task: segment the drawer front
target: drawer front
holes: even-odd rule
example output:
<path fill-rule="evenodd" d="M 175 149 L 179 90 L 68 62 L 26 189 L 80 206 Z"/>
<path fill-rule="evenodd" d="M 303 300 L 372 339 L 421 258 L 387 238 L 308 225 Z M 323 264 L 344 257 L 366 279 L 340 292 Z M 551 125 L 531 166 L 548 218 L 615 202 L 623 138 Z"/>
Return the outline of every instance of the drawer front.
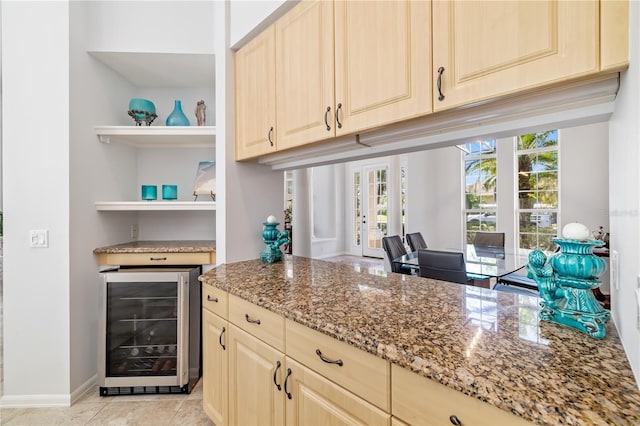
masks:
<path fill-rule="evenodd" d="M 513 414 L 481 401 L 396 365 L 392 365 L 392 414 L 408 424 L 417 425 L 438 425 L 451 424 L 450 417 L 455 415 L 462 425 L 485 425 L 489 426 L 500 425 L 531 425 L 528 421 Z"/>
<path fill-rule="evenodd" d="M 207 284 L 202 284 L 202 307 L 216 314 L 224 319 L 228 319 L 228 297 L 227 292 Z"/>
<path fill-rule="evenodd" d="M 194 265 L 215 264 L 215 252 L 205 252 L 201 253 L 103 253 L 98 255 L 98 264 L 101 265 Z"/>
<path fill-rule="evenodd" d="M 286 319 L 286 354 L 292 358 L 385 411 L 390 412 L 390 365 L 387 361 L 297 323 Z M 342 365 L 328 362 L 340 360 Z"/>
<path fill-rule="evenodd" d="M 229 321 L 233 323 L 240 328 L 282 352 L 284 352 L 284 318 L 281 316 L 244 300 L 234 295 L 229 295 Z"/>

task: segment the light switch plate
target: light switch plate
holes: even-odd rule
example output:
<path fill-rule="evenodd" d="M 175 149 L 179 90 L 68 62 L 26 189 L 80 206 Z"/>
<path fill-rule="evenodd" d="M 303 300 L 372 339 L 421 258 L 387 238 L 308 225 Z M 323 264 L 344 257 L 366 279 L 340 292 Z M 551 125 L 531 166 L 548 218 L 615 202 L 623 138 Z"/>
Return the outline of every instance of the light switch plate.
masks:
<path fill-rule="evenodd" d="M 30 230 L 30 246 L 36 248 L 48 248 L 48 230 Z"/>

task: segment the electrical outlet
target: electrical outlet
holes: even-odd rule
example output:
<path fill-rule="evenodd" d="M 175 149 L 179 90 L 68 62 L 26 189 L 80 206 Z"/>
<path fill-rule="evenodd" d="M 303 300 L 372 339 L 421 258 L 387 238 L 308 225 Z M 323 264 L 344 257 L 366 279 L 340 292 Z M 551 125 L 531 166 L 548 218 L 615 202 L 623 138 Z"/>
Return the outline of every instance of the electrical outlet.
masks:
<path fill-rule="evenodd" d="M 30 230 L 30 247 L 41 248 L 48 248 L 48 230 L 44 230 Z"/>
<path fill-rule="evenodd" d="M 132 224 L 130 227 L 130 236 L 133 240 L 137 240 L 138 238 L 139 231 L 138 226 L 137 224 Z"/>

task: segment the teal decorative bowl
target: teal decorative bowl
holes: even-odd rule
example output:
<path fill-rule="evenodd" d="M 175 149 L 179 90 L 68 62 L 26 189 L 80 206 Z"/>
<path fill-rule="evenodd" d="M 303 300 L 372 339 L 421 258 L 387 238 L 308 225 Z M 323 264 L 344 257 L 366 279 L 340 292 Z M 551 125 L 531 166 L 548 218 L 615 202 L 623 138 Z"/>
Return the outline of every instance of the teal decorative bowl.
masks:
<path fill-rule="evenodd" d="M 136 123 L 136 125 L 140 126 L 144 123 L 145 125 L 149 126 L 157 116 L 155 106 L 151 101 L 146 99 L 140 98 L 132 98 L 129 103 L 129 109 L 128 114 L 133 118 Z"/>

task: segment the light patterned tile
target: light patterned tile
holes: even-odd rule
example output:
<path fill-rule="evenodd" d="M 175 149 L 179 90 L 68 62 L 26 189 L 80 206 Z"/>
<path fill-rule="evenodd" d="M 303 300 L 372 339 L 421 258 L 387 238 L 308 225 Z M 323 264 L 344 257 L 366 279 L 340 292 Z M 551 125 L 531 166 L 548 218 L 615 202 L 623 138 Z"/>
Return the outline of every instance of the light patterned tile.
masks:
<path fill-rule="evenodd" d="M 176 400 L 165 400 L 161 401 L 142 401 L 115 403 L 108 404 L 95 416 L 86 425 L 117 426 L 124 425 L 128 426 L 147 425 L 157 426 L 170 424 L 184 401 Z"/>
<path fill-rule="evenodd" d="M 73 426 L 86 424 L 105 407 L 105 404 L 87 404 L 72 405 L 71 407 L 35 408 L 5 408 L 0 411 L 0 424 L 10 426 L 43 426 L 68 425 Z"/>
<path fill-rule="evenodd" d="M 203 410 L 203 404 L 202 400 L 185 400 L 183 403 L 178 412 L 170 424 L 173 426 L 215 426 Z"/>
<path fill-rule="evenodd" d="M 200 378 L 191 392 L 187 397 L 186 399 L 189 400 L 201 400 L 203 399 L 202 386 L 203 380 L 204 379 Z"/>

